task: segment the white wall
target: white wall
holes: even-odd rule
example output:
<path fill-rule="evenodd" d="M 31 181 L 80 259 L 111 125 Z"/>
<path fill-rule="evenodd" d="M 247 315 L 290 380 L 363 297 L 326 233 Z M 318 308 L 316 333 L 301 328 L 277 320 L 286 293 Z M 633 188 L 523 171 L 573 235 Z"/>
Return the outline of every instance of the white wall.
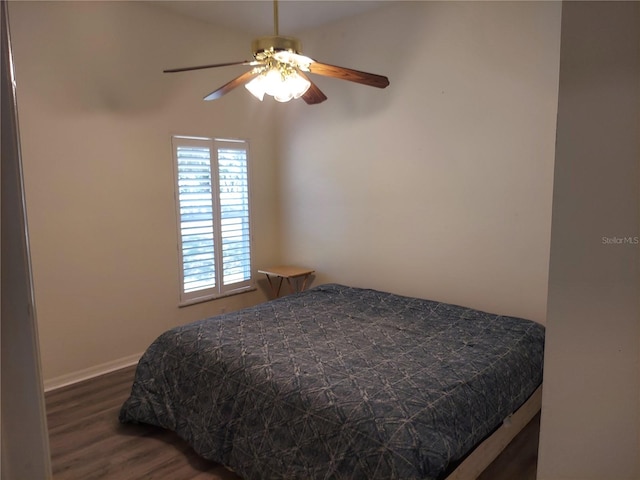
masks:
<path fill-rule="evenodd" d="M 630 480 L 640 478 L 640 246 L 635 243 L 640 235 L 640 7 L 637 2 L 565 2 L 562 14 L 562 40 L 549 285 L 548 317 L 539 470 L 539 480 Z"/>
<path fill-rule="evenodd" d="M 250 37 L 182 17 L 144 2 L 11 2 L 9 11 L 13 34 L 29 227 L 44 376 L 46 382 L 69 380 L 113 366 L 143 351 L 158 334 L 172 326 L 265 300 L 264 290 L 178 309 L 178 267 L 170 138 L 172 134 L 247 138 L 250 142 L 255 246 L 254 267 L 277 261 L 278 233 L 276 171 L 270 106 L 255 102 L 243 91 L 234 92 L 216 102 L 203 102 L 201 98 L 245 70 L 239 67 L 170 75 L 161 73 L 165 68 L 240 60 L 250 55 Z"/>
<path fill-rule="evenodd" d="M 242 67 L 170 75 L 159 73 L 169 67 L 242 59 L 248 56 L 251 37 L 179 16 L 145 2 L 11 2 L 10 11 L 14 37 L 28 212 L 44 375 L 49 385 L 120 365 L 121 359 L 135 358 L 157 334 L 174 325 L 265 300 L 264 291 L 179 309 L 170 135 L 239 136 L 251 140 L 255 251 L 254 268 L 282 260 L 312 266 L 319 271 L 315 283 L 334 281 L 386 289 L 544 321 L 557 80 L 559 5 L 393 2 L 392 6 L 303 35 L 304 51 L 323 61 L 389 75 L 392 86 L 383 91 L 337 80 L 313 77 L 330 98 L 322 105 L 259 103 L 240 90 L 210 104 L 199 99 L 242 71 Z M 279 143 L 271 140 L 277 119 L 284 119 Z M 388 174 L 390 164 L 398 167 L 393 176 Z"/>
<path fill-rule="evenodd" d="M 281 168 L 283 175 L 283 253 L 287 261 L 316 268 L 316 284 L 331 281 L 451 302 L 545 322 L 559 60 L 560 2 L 393 2 L 393 5 L 304 35 L 305 53 L 320 61 L 389 76 L 390 87 L 380 90 L 338 80 L 312 76 L 329 98 L 325 103 L 311 107 L 287 108 L 282 131 Z"/>

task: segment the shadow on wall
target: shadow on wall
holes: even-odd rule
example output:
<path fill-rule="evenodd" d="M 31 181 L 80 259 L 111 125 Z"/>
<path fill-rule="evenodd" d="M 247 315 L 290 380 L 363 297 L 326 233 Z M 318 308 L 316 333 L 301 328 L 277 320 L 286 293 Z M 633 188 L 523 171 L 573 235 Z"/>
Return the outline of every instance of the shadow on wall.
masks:
<path fill-rule="evenodd" d="M 41 58 L 37 66 L 22 66 L 18 63 L 18 83 L 22 77 L 35 84 L 32 89 L 47 99 L 40 104 L 60 111 L 135 112 L 158 110 L 180 92 L 194 92 L 194 100 L 199 101 L 220 82 L 224 84 L 224 74 L 217 75 L 197 73 L 187 76 L 163 74 L 164 69 L 191 63 L 206 63 L 223 48 L 232 50 L 227 54 L 240 57 L 245 54 L 224 32 L 218 33 L 212 29 L 211 37 L 204 42 L 201 34 L 175 24 L 180 18 L 151 4 L 128 2 L 49 2 L 45 9 L 38 1 L 31 5 L 20 5 L 21 10 L 30 9 L 13 21 L 28 18 L 31 31 L 38 31 L 38 35 L 29 39 L 29 48 L 38 50 Z"/>

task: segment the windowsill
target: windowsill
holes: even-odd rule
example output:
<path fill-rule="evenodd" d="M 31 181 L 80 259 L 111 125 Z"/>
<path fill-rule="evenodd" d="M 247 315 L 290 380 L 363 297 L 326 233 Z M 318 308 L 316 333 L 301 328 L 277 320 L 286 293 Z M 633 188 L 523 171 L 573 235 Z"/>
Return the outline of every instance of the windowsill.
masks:
<path fill-rule="evenodd" d="M 229 297 L 250 292 L 258 290 L 256 286 L 249 286 L 237 290 L 219 295 L 210 295 L 196 298 L 185 301 L 178 304 L 178 307 L 181 308 L 197 304 L 211 301 Z"/>

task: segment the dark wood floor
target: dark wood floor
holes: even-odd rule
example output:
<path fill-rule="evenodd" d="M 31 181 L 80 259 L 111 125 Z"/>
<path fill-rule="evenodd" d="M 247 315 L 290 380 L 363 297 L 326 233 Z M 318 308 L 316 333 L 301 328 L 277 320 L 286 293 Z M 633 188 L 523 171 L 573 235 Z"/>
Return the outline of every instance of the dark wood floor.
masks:
<path fill-rule="evenodd" d="M 238 476 L 218 464 L 204 460 L 195 454 L 189 446 L 173 433 L 154 427 L 142 425 L 123 425 L 118 422 L 118 413 L 121 405 L 128 396 L 133 378 L 134 366 L 116 372 L 47 393 L 46 400 L 53 470 L 55 480 L 89 480 L 94 479 L 117 480 L 157 479 L 186 480 L 240 480 Z M 492 465 L 481 475 L 480 480 L 535 480 L 539 423 L 537 416 Z"/>

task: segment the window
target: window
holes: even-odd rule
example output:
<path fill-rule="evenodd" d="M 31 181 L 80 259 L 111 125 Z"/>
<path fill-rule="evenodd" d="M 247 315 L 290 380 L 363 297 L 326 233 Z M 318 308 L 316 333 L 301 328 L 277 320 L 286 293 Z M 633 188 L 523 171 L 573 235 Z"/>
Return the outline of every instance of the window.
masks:
<path fill-rule="evenodd" d="M 240 140 L 224 140 L 175 136 L 172 140 L 175 165 L 177 216 L 178 223 L 179 257 L 181 270 L 181 303 L 189 303 L 241 291 L 252 287 L 251 266 L 251 240 L 250 231 L 247 142 Z"/>

